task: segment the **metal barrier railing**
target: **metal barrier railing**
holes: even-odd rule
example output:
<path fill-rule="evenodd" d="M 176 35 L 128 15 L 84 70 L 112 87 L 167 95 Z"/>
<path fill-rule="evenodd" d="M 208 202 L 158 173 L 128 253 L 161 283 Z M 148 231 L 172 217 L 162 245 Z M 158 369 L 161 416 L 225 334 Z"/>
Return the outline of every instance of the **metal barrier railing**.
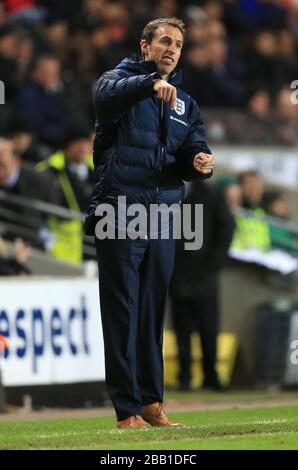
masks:
<path fill-rule="evenodd" d="M 52 204 L 46 203 L 42 201 L 30 199 L 24 199 L 23 197 L 9 193 L 0 190 L 0 201 L 4 201 L 5 203 L 12 204 L 28 209 L 31 209 L 48 215 L 52 215 L 66 219 L 84 220 L 84 214 L 77 212 L 72 211 L 69 209 L 58 206 Z"/>
<path fill-rule="evenodd" d="M 32 240 L 37 243 L 41 240 L 36 229 L 46 225 L 47 217 L 54 216 L 63 220 L 78 220 L 83 223 L 85 215 L 62 207 L 36 200 L 23 198 L 23 197 L 2 191 L 0 191 L 0 220 L 2 228 L 2 232 L 8 231 L 16 237 L 21 237 Z M 83 254 L 89 258 L 96 258 L 96 253 L 93 238 L 82 234 L 83 242 Z M 23 209 L 26 213 L 21 213 L 17 209 Z"/>
<path fill-rule="evenodd" d="M 266 215 L 259 215 L 252 211 L 247 209 L 241 208 L 234 211 L 234 215 L 241 215 L 248 218 L 260 219 L 267 223 L 269 225 L 284 229 L 289 231 L 294 234 L 298 235 L 298 222 L 297 222 L 293 220 L 288 220 L 282 219 L 265 214 Z"/>
<path fill-rule="evenodd" d="M 84 221 L 85 215 L 81 213 L 72 211 L 66 208 L 46 203 L 41 201 L 25 199 L 19 196 L 8 193 L 4 191 L 0 191 L 0 220 L 2 227 L 2 231 L 7 230 L 16 236 L 32 239 L 37 242 L 40 241 L 36 228 L 46 225 L 46 219 L 50 216 L 54 216 L 63 220 L 75 220 Z M 234 215 L 248 218 L 261 219 L 270 226 L 277 227 L 290 232 L 294 235 L 298 237 L 298 222 L 284 220 L 267 215 L 258 215 L 254 212 L 242 208 L 235 211 Z M 83 252 L 84 256 L 95 259 L 96 253 L 93 237 L 88 237 L 82 233 L 83 245 Z M 22 214 L 15 211 L 15 207 L 24 209 L 28 212 L 32 211 L 34 214 Z M 8 207 L 14 205 L 14 209 Z"/>

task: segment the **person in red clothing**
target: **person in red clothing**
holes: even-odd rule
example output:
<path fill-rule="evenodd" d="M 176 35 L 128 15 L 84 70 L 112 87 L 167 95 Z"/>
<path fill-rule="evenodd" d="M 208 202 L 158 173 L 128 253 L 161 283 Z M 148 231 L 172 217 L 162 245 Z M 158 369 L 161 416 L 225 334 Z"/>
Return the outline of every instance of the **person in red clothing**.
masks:
<path fill-rule="evenodd" d="M 21 23 L 29 24 L 38 22 L 42 20 L 47 12 L 43 8 L 39 6 L 37 0 L 4 0 L 4 4 L 6 11 L 9 15 L 10 19 L 11 20 L 16 23 L 20 22 Z"/>
<path fill-rule="evenodd" d="M 36 0 L 5 0 L 4 3 L 6 8 L 8 12 L 14 13 L 18 13 L 25 9 L 29 8 L 33 8 L 36 7 Z"/>

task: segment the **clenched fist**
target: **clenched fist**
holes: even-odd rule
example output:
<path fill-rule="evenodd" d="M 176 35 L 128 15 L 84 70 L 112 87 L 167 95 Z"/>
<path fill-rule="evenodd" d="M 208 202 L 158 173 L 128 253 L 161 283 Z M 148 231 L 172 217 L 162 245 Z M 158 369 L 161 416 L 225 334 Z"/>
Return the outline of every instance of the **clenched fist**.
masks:
<path fill-rule="evenodd" d="M 213 157 L 215 156 L 201 152 L 195 156 L 193 162 L 194 167 L 199 173 L 206 174 L 210 173 L 213 170 L 215 162 Z"/>
<path fill-rule="evenodd" d="M 161 79 L 157 79 L 155 80 L 154 81 L 154 89 L 157 93 L 157 97 L 166 101 L 169 102 L 171 109 L 173 109 L 176 107 L 177 93 L 176 88 L 168 83 L 167 81 Z"/>

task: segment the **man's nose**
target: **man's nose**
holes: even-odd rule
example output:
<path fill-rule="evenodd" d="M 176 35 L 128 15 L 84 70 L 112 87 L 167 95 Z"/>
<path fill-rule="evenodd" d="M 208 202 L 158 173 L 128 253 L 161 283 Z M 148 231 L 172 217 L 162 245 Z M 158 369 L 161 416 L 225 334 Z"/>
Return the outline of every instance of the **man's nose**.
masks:
<path fill-rule="evenodd" d="M 170 45 L 168 48 L 168 53 L 171 53 L 169 54 L 174 55 L 176 53 L 176 49 L 177 49 L 175 45 L 173 44 L 174 45 Z"/>

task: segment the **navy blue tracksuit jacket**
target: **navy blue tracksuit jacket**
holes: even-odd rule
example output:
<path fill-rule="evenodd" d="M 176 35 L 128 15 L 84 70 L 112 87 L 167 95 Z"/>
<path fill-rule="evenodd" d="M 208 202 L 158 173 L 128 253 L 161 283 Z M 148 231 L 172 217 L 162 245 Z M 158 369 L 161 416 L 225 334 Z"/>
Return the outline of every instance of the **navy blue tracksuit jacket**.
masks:
<path fill-rule="evenodd" d="M 117 196 L 126 196 L 128 204 L 140 203 L 148 207 L 152 204 L 171 204 L 180 202 L 184 194 L 184 180 L 204 179 L 210 176 L 199 174 L 193 167 L 194 156 L 200 152 L 211 153 L 206 142 L 205 132 L 197 105 L 191 97 L 178 87 L 181 80 L 181 72 L 173 71 L 167 81 L 177 88 L 177 107 L 172 111 L 168 103 L 158 100 L 153 89 L 154 79 L 160 78 L 155 62 L 129 59 L 125 59 L 114 69 L 103 74 L 97 82 L 95 94 L 96 132 L 94 147 L 95 183 L 85 227 L 86 233 L 93 236 L 96 220 L 95 211 L 98 205 L 105 201 L 116 201 Z M 163 400 L 163 370 L 162 343 L 165 307 L 168 288 L 174 266 L 175 244 L 173 239 L 149 239 L 129 240 L 95 240 L 98 258 L 101 312 L 105 349 L 106 382 L 109 394 L 115 408 L 118 420 L 141 414 L 142 406 Z"/>

